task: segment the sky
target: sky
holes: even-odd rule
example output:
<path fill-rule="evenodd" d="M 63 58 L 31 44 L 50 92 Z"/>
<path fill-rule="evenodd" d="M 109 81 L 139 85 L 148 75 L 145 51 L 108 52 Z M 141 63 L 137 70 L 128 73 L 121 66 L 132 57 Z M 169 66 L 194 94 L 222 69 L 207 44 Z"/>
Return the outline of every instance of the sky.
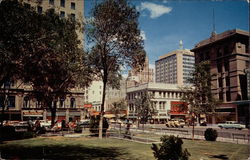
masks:
<path fill-rule="evenodd" d="M 144 40 L 144 47 L 149 58 L 150 66 L 154 67 L 155 62 L 159 56 L 166 54 L 179 48 L 179 43 L 181 39 L 183 42 L 183 47 L 186 49 L 193 49 L 197 43 L 205 39 L 209 38 L 213 29 L 213 21 L 217 35 L 218 34 L 228 30 L 239 29 L 249 31 L 249 0 L 177 0 L 130 0 L 129 3 L 135 6 L 140 13 L 139 22 L 139 27 Z M 92 8 L 95 0 L 85 0 L 85 17 L 89 18 L 90 9 Z M 214 21 L 213 18 L 213 9 L 214 11 Z"/>

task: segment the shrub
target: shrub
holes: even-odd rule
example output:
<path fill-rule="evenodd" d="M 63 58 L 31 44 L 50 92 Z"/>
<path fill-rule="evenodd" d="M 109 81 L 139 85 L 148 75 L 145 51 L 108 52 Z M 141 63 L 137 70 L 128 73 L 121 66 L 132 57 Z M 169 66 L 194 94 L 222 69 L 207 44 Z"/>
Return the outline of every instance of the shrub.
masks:
<path fill-rule="evenodd" d="M 79 124 L 78 124 L 74 130 L 75 133 L 82 133 L 82 129 Z"/>
<path fill-rule="evenodd" d="M 173 136 L 164 136 L 160 138 L 162 143 L 158 146 L 160 146 L 160 149 L 156 144 L 152 144 L 151 148 L 154 152 L 153 153 L 155 158 L 159 160 L 188 160 L 188 158 L 190 155 L 190 153 L 185 148 L 183 151 L 182 146 L 183 142 L 181 138 Z"/>
<path fill-rule="evenodd" d="M 217 135 L 218 135 L 216 130 L 215 130 L 211 128 L 207 128 L 204 134 L 206 140 L 209 141 L 216 141 Z"/>
<path fill-rule="evenodd" d="M 4 127 L 0 127 L 0 140 L 11 140 L 15 138 L 15 132 L 16 134 L 15 130 L 15 127 L 13 126 L 2 126 Z"/>
<path fill-rule="evenodd" d="M 37 135 L 33 132 L 17 132 L 15 131 L 15 127 L 13 126 L 4 126 L 0 128 L 0 139 L 1 141 L 12 140 L 21 139 L 32 138 L 36 136 Z"/>

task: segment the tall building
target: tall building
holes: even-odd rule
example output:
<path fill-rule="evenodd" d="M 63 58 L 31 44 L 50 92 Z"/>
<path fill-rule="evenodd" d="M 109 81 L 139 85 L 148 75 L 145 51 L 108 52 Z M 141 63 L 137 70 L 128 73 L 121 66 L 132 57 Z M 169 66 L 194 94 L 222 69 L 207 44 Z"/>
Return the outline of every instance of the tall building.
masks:
<path fill-rule="evenodd" d="M 218 115 L 212 122 L 221 122 L 227 120 L 233 120 L 248 124 L 249 116 L 249 108 L 250 103 L 248 95 L 250 92 L 247 88 L 250 84 L 247 81 L 247 76 L 246 72 L 250 65 L 249 40 L 249 32 L 237 29 L 233 30 L 229 30 L 222 33 L 218 34 L 213 33 L 209 38 L 198 43 L 192 51 L 195 53 L 195 59 L 197 64 L 205 60 L 209 60 L 211 65 L 210 68 L 210 74 L 214 74 L 216 75 L 212 80 L 212 92 L 215 97 L 222 101 L 222 103 L 216 111 Z"/>
<path fill-rule="evenodd" d="M 154 71 L 153 69 L 149 67 L 149 62 L 148 57 L 146 57 L 143 69 L 140 71 L 136 71 L 136 69 L 134 69 L 130 70 L 128 75 L 127 82 L 127 87 L 131 87 L 136 85 L 152 82 L 154 82 Z"/>
<path fill-rule="evenodd" d="M 182 85 L 188 83 L 187 80 L 190 76 L 191 74 L 194 70 L 194 63 L 195 61 L 193 52 L 187 49 L 179 49 L 172 52 L 171 52 L 159 57 L 159 58 L 160 59 L 155 62 L 155 68 L 156 76 L 155 78 L 157 83 L 166 83 Z"/>
<path fill-rule="evenodd" d="M 23 0 L 23 3 L 27 3 L 34 7 L 35 9 L 38 13 L 42 13 L 49 9 L 54 9 L 57 14 L 62 18 L 69 17 L 74 19 L 78 21 L 82 24 L 84 16 L 84 0 Z M 83 34 L 83 33 L 81 30 L 77 30 L 77 33 L 82 46 L 84 46 L 83 39 L 84 39 Z"/>
<path fill-rule="evenodd" d="M 113 105 L 114 102 L 118 102 L 122 100 L 125 100 L 126 98 L 126 80 L 123 78 L 124 79 L 120 80 L 120 88 L 118 89 L 110 87 L 107 87 L 106 92 L 105 107 L 105 111 L 108 111 L 112 109 Z"/>
<path fill-rule="evenodd" d="M 33 90 L 31 84 L 25 84 L 18 80 L 14 82 L 7 82 L 2 86 L 0 88 L 6 88 L 8 97 L 8 109 L 5 113 L 4 119 L 9 120 L 20 120 L 35 119 L 37 118 L 46 120 L 51 118 L 51 114 L 49 109 L 44 109 L 39 99 L 32 96 L 30 94 Z M 66 119 L 66 121 L 70 120 L 83 119 L 86 109 L 84 105 L 88 100 L 85 94 L 86 90 L 79 86 L 75 86 L 77 87 L 71 89 L 69 94 L 64 97 L 59 99 L 55 102 L 57 106 L 57 120 Z M 84 0 L 23 0 L 19 2 L 25 3 L 35 8 L 38 13 L 42 13 L 51 8 L 55 10 L 56 14 L 57 12 L 61 18 L 68 17 L 81 21 L 83 21 L 84 5 Z M 83 47 L 83 32 L 77 29 L 78 38 L 81 42 L 81 47 Z M 3 106 L 4 98 L 1 94 L 0 97 L 0 107 Z"/>

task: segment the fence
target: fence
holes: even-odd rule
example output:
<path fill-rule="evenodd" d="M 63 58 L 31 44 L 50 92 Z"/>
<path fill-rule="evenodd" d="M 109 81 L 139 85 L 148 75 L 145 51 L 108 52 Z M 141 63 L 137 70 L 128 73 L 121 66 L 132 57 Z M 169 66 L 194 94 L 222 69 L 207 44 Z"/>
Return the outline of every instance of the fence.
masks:
<path fill-rule="evenodd" d="M 188 130 L 180 128 L 155 128 L 151 127 L 144 130 L 136 128 L 131 128 L 130 130 L 131 134 L 129 137 L 125 137 L 124 135 L 125 133 L 125 129 L 123 128 L 118 129 L 119 131 L 120 132 L 116 132 L 116 137 L 122 138 L 130 138 L 131 140 L 135 140 L 144 141 L 148 143 L 152 142 L 150 141 L 155 141 L 159 142 L 161 136 L 164 135 L 172 135 L 177 136 L 181 138 L 185 138 L 190 139 L 192 138 L 192 130 Z M 242 133 L 243 134 L 236 133 L 224 132 L 218 131 L 218 136 L 217 141 L 227 142 L 244 144 L 248 144 L 249 141 L 250 143 L 250 135 Z M 205 139 L 204 136 L 205 131 L 201 130 L 194 130 L 194 138 L 197 139 Z M 118 130 L 116 129 L 118 128 L 114 129 L 112 130 Z M 140 139 L 145 139 L 143 140 Z"/>

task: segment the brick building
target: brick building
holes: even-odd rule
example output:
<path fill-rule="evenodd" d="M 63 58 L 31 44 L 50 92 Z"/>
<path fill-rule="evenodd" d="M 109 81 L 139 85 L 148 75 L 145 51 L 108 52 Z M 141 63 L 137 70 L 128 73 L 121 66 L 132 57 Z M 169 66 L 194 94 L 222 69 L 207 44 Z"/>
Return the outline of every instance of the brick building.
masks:
<path fill-rule="evenodd" d="M 248 124 L 249 116 L 249 100 L 247 88 L 249 84 L 247 84 L 247 78 L 246 71 L 249 66 L 250 62 L 249 45 L 249 32 L 237 29 L 229 30 L 219 34 L 212 33 L 211 37 L 198 43 L 191 51 L 195 53 L 195 60 L 197 64 L 202 61 L 209 60 L 211 64 L 210 71 L 211 74 L 217 74 L 212 80 L 212 92 L 216 98 L 218 98 L 222 103 L 216 110 L 217 115 L 215 119 L 208 118 L 208 121 L 215 123 L 224 121 L 228 120 L 232 120 Z"/>

